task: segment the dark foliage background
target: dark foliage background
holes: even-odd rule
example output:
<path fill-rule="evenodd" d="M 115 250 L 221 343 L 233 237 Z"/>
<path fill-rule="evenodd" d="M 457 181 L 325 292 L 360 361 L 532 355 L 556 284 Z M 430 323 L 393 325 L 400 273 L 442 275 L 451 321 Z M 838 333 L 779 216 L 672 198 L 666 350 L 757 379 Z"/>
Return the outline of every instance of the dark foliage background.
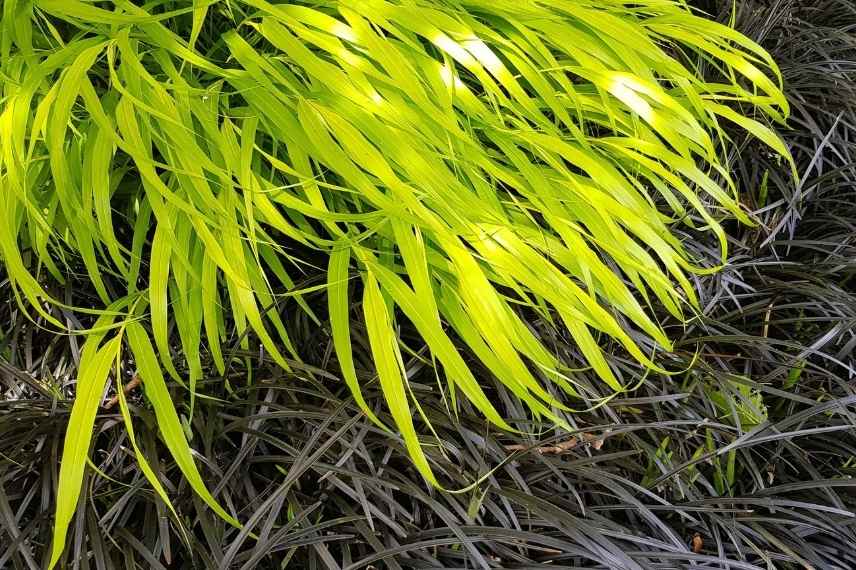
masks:
<path fill-rule="evenodd" d="M 136 391 L 130 395 L 139 441 L 173 497 L 179 520 L 169 517 L 138 471 L 116 408 L 100 413 L 90 471 L 64 562 L 73 568 L 543 568 L 794 568 L 847 569 L 856 567 L 856 389 L 856 281 L 856 7 L 848 0 L 743 0 L 735 6 L 720 0 L 696 3 L 759 41 L 782 66 L 793 111 L 792 130 L 783 133 L 798 163 L 802 181 L 795 184 L 762 147 L 736 139 L 731 162 L 760 227 L 732 227 L 732 263 L 717 277 L 697 282 L 705 314 L 670 333 L 680 339 L 671 377 L 639 377 L 636 392 L 572 416 L 577 433 L 554 433 L 525 421 L 523 409 L 504 397 L 506 412 L 529 437 L 495 433 L 465 408 L 450 421 L 423 353 L 413 353 L 408 366 L 424 410 L 437 432 L 430 450 L 445 479 L 478 483 L 469 491 L 450 495 L 429 490 L 407 460 L 400 444 L 361 418 L 336 375 L 328 331 L 303 320 L 302 312 L 280 307 L 307 363 L 287 378 L 257 354 L 233 353 L 246 363 L 209 378 L 189 429 L 207 480 L 223 503 L 248 524 L 239 532 L 212 515 L 194 496 L 160 446 L 152 414 Z M 77 339 L 45 333 L 18 312 L 10 287 L 0 279 L 0 568 L 40 568 L 50 539 L 53 493 L 79 348 Z M 531 325 L 561 354 L 574 361 L 566 339 L 535 319 Z M 76 299 L 88 292 L 71 281 L 65 298 Z M 356 330 L 364 371 L 370 355 Z M 629 382 L 635 372 L 616 360 Z"/>

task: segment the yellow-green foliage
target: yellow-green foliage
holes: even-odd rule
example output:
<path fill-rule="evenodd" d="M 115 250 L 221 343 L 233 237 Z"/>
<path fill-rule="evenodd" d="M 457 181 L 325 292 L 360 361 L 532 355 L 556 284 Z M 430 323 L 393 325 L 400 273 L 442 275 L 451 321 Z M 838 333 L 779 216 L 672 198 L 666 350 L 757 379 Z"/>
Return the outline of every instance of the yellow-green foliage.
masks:
<path fill-rule="evenodd" d="M 324 0 L 282 3 L 264 0 L 164 0 L 143 4 L 126 0 L 4 0 L 0 32 L 0 257 L 21 301 L 46 324 L 61 328 L 42 284 L 48 277 L 62 281 L 70 262 L 82 263 L 107 312 L 87 337 L 62 464 L 53 563 L 60 555 L 79 491 L 100 394 L 124 345 L 134 354 L 169 450 L 197 492 L 224 516 L 197 473 L 161 370 L 188 388 L 191 401 L 202 372 L 200 345 L 204 343 L 222 371 L 225 324 L 249 330 L 283 368 L 296 357 L 277 311 L 267 311 L 300 269 L 302 251 L 327 254 L 329 317 L 342 377 L 368 415 L 351 355 L 349 298 L 359 293 L 379 379 L 393 419 L 416 465 L 430 482 L 437 483 L 418 441 L 394 321 L 405 316 L 425 340 L 450 390 L 468 399 L 498 427 L 508 428 L 452 340 L 460 341 L 537 416 L 556 422 L 563 406 L 543 386 L 551 381 L 571 398 L 578 392 L 572 376 L 541 344 L 513 309 L 516 304 L 552 309 L 597 375 L 616 392 L 624 388 L 605 360 L 598 338 L 610 336 L 644 367 L 658 368 L 633 337 L 644 334 L 668 351 L 670 341 L 645 305 L 655 302 L 679 319 L 696 302 L 689 276 L 717 269 L 690 255 L 672 229 L 677 223 L 715 234 L 725 260 L 726 240 L 718 220 L 727 215 L 749 222 L 721 158 L 728 144 L 723 123 L 734 123 L 786 156 L 781 140 L 753 116 L 783 122 L 788 113 L 778 69 L 761 47 L 730 29 L 693 14 L 681 0 Z M 171 356 L 169 326 L 175 325 L 182 351 Z M 701 64 L 716 73 L 710 81 L 699 76 Z"/>

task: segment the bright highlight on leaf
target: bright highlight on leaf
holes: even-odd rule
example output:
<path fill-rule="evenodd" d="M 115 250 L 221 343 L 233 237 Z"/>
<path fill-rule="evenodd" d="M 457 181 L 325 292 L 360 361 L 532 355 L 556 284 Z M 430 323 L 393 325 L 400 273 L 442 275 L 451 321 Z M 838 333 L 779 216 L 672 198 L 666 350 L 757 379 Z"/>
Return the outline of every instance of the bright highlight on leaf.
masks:
<path fill-rule="evenodd" d="M 0 112 L 0 257 L 20 299 L 50 325 L 61 327 L 42 282 L 65 277 L 72 264 L 84 269 L 105 308 L 118 300 L 135 308 L 126 324 L 87 340 L 62 466 L 53 563 L 58 559 L 77 499 L 99 397 L 122 342 L 127 341 L 168 448 L 193 486 L 220 515 L 231 519 L 203 486 L 162 371 L 187 389 L 192 411 L 205 347 L 222 372 L 228 363 L 221 345 L 233 329 L 247 350 L 253 337 L 283 369 L 298 358 L 276 306 L 279 295 L 295 293 L 296 276 L 320 254 L 326 257 L 330 328 L 344 379 L 369 417 L 381 422 L 363 399 L 351 349 L 353 319 L 363 320 L 392 420 L 425 479 L 437 483 L 420 443 L 397 334 L 398 323 L 409 322 L 425 341 L 451 394 L 465 397 L 495 425 L 509 429 L 462 355 L 467 349 L 538 417 L 559 424 L 579 392 L 572 375 L 531 333 L 517 311 L 521 306 L 549 312 L 570 333 L 584 360 L 613 392 L 627 388 L 604 356 L 604 340 L 610 338 L 641 366 L 658 371 L 651 346 L 671 347 L 650 306 L 659 305 L 679 320 L 695 307 L 691 275 L 713 272 L 727 257 L 722 217 L 748 222 L 722 160 L 729 142 L 720 121 L 741 127 L 787 158 L 787 148 L 764 121 L 784 122 L 789 112 L 777 66 L 759 46 L 732 30 L 694 14 L 679 0 L 448 0 L 328 0 L 286 3 L 252 0 L 147 3 L 70 0 L 12 1 L 3 7 Z M 720 245 L 718 259 L 699 259 L 678 236 L 678 229 L 713 235 Z M 714 78 L 700 78 L 695 70 L 701 60 L 717 71 Z M 170 347 L 170 329 L 175 328 L 181 347 Z"/>

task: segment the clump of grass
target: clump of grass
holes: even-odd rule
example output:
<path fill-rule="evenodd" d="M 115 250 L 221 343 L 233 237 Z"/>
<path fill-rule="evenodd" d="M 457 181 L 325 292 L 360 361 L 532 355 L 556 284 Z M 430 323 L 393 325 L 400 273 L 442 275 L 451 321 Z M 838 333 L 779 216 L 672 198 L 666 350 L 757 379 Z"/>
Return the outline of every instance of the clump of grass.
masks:
<path fill-rule="evenodd" d="M 40 0 L 4 3 L 0 57 L 2 61 L 0 255 L 17 297 L 46 326 L 66 329 L 56 310 L 69 308 L 44 288 L 45 280 L 63 281 L 78 261 L 99 297 L 97 306 L 75 308 L 98 317 L 88 326 L 60 476 L 53 564 L 61 553 L 83 476 L 95 413 L 111 374 L 121 395 L 123 351 L 131 352 L 167 447 L 192 487 L 220 516 L 238 525 L 208 491 L 197 471 L 167 379 L 187 388 L 189 417 L 197 404 L 205 348 L 221 374 L 231 362 L 222 350 L 227 322 L 234 323 L 244 351 L 250 349 L 250 331 L 268 356 L 287 371 L 300 359 L 276 306 L 293 296 L 312 319 L 319 320 L 293 283 L 306 268 L 323 267 L 329 319 L 342 378 L 369 419 L 399 432 L 418 470 L 431 484 L 440 485 L 418 437 L 413 413 L 425 419 L 408 381 L 398 326 L 407 322 L 426 343 L 452 411 L 464 399 L 496 426 L 511 429 L 454 343 L 458 340 L 536 417 L 566 427 L 567 397 L 593 398 L 532 332 L 516 309 L 523 306 L 567 329 L 586 365 L 614 392 L 626 389 L 601 348 L 608 337 L 642 368 L 662 372 L 652 354 L 672 346 L 650 307 L 654 303 L 679 320 L 698 303 L 689 277 L 714 271 L 726 260 L 725 215 L 749 223 L 722 157 L 729 143 L 723 124 L 734 123 L 786 158 L 789 153 L 775 133 L 751 117 L 757 112 L 782 124 L 789 111 L 775 62 L 760 46 L 725 26 L 692 14 L 682 2 L 444 2 L 330 1 L 276 5 L 265 0 L 172 2 L 141 6 L 129 1 Z M 350 302 L 359 295 L 368 342 L 391 421 L 381 422 L 366 402 L 353 362 Z M 675 228 L 712 233 L 720 249 L 711 260 L 685 248 Z M 154 490 L 170 505 L 165 490 L 136 444 L 126 401 L 119 399 L 130 442 Z M 705 81 L 695 69 L 702 60 L 717 69 L 717 77 Z"/>

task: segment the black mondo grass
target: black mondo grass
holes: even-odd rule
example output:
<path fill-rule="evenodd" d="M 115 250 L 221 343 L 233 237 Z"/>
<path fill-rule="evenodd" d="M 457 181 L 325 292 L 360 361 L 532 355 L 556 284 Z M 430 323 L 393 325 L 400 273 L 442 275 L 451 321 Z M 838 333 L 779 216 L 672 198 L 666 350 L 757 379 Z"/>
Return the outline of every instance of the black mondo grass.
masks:
<path fill-rule="evenodd" d="M 580 108 L 529 82 L 524 65 L 545 66 L 516 42 L 544 41 L 508 26 L 512 18 L 533 16 L 503 3 L 413 4 L 453 18 L 437 26 L 479 60 L 481 75 L 425 36 L 416 23 L 379 12 L 365 31 L 423 74 L 435 61 L 452 88 L 451 123 L 428 124 L 410 142 L 463 186 L 506 218 L 462 222 L 492 226 L 488 242 L 453 225 L 438 208 L 438 184 L 413 174 L 383 137 L 384 129 L 418 129 L 430 102 L 416 99 L 433 86 L 396 84 L 402 72 L 350 36 L 364 17 L 328 10 L 332 2 L 284 15 L 264 2 L 163 3 L 138 9 L 132 3 L 43 1 L 33 13 L 34 54 L 19 52 L 27 37 L 4 33 L 4 90 L 17 90 L 35 61 L 111 38 L 84 75 L 92 84 L 71 97 L 59 148 L 47 143 L 70 74 L 61 59 L 33 88 L 38 105 L 26 108 L 24 152 L 12 160 L 25 194 L 11 234 L 22 265 L 5 264 L 8 327 L 3 329 L 4 437 L 0 566 L 35 567 L 50 550 L 58 462 L 67 414 L 79 366 L 115 383 L 107 396 L 123 394 L 135 371 L 163 369 L 160 393 L 145 381 L 108 412 L 103 389 L 93 391 L 93 469 L 82 470 L 81 502 L 71 502 L 67 560 L 85 559 L 90 567 L 336 567 L 853 568 L 851 379 L 853 362 L 852 213 L 847 4 L 830 2 L 776 4 L 779 19 L 769 17 L 766 3 L 740 3 L 735 26 L 767 48 L 783 71 L 788 102 L 770 102 L 710 55 L 699 66 L 734 111 L 794 111 L 784 135 L 802 176 L 795 186 L 788 163 L 714 113 L 695 116 L 721 159 L 689 149 L 690 156 L 722 168 L 705 171 L 727 194 L 702 196 L 702 209 L 630 186 L 662 214 L 661 226 L 681 239 L 707 229 L 714 238 L 697 246 L 666 240 L 680 269 L 647 274 L 584 217 L 585 193 L 561 205 L 579 239 L 556 219 L 537 177 L 561 171 L 592 193 L 591 173 L 536 134 L 576 144 L 567 131 L 578 125 L 594 156 L 631 183 L 641 170 L 659 192 L 670 189 L 681 156 L 628 92 L 569 71 Z M 506 346 L 499 330 L 478 330 L 477 304 L 463 297 L 456 255 L 431 221 L 405 210 L 425 206 L 457 232 L 511 321 L 516 331 Z M 558 326 L 580 311 L 542 289 L 523 265 L 546 261 L 604 305 L 630 342 L 622 342 L 606 322 L 590 322 L 599 353 L 586 349 L 585 332 Z M 713 221 L 739 211 L 725 167 L 761 229 L 727 225 L 731 261 L 718 276 L 695 278 L 686 263 L 715 266 L 722 255 Z M 308 142 L 305 175 L 274 121 L 257 112 L 269 107 L 327 129 L 330 140 Z M 71 220 L 76 201 L 53 190 L 56 153 L 66 155 L 70 188 L 84 188 L 106 164 L 109 193 L 80 197 L 92 213 Z M 456 352 L 499 417 L 525 435 L 485 428 L 483 408 L 461 387 L 436 390 L 457 363 Z M 376 145 L 401 187 L 366 161 L 344 166 L 323 144 L 354 149 L 349 123 Z M 402 427 L 389 398 L 392 378 L 403 378 L 416 434 L 398 440 L 357 413 L 369 411 L 384 425 Z M 363 106 L 336 99 L 370 87 L 401 116 L 360 115 Z M 485 65 L 483 49 L 461 31 L 469 26 L 522 86 L 522 97 Z M 643 139 L 670 154 L 618 158 L 609 137 Z M 407 455 L 421 454 L 443 485 L 470 490 L 455 495 L 428 490 Z M 640 368 L 633 344 L 648 358 L 657 343 L 675 349 L 655 362 L 685 373 L 668 377 Z M 616 17 L 643 22 L 657 9 L 685 12 L 669 2 L 641 2 Z M 196 495 L 202 482 L 215 503 L 244 527 L 232 528 Z M 642 69 L 612 50 L 602 57 L 609 71 Z M 649 295 L 635 307 L 616 304 L 616 286 Z M 416 200 L 399 209 L 374 201 L 412 189 Z M 207 230 L 228 250 L 212 264 L 205 256 Z M 26 6 L 4 11 L 4 31 L 27 21 Z M 690 89 L 710 89 L 690 76 L 700 54 L 684 44 Z M 614 15 L 627 7 L 619 2 L 568 3 Z M 331 66 L 345 69 L 350 82 L 330 85 L 318 80 Z M 648 93 L 634 92 L 658 113 L 681 113 Z M 134 120 L 149 156 L 127 151 Z M 52 337 L 50 318 L 89 337 Z M 595 251 L 580 268 L 560 248 Z M 470 93 L 487 110 L 480 114 L 454 98 Z M 100 321 L 79 310 L 114 303 Z M 563 24 L 583 21 L 576 39 L 589 29 L 579 14 L 561 14 Z M 214 304 L 195 305 L 206 278 Z M 608 374 L 633 393 L 614 396 Z M 508 385 L 518 373 L 531 374 L 534 384 Z M 208 216 L 198 228 L 185 204 Z M 439 142 L 454 124 L 464 138 Z M 520 245 L 508 240 L 497 224 L 520 234 Z M 294 60 L 308 44 L 311 68 Z M 443 340 L 426 314 L 441 316 Z M 566 71 L 550 69 L 553 91 Z M 159 191 L 171 193 L 159 207 L 150 201 Z M 240 278 L 252 286 L 255 299 L 246 299 Z M 751 62 L 755 52 L 729 44 Z M 37 222 L 42 206 L 51 232 Z M 227 203 L 206 204 L 206 191 Z M 531 248 L 536 233 L 549 244 Z M 230 237 L 222 219 L 239 228 Z"/>
<path fill-rule="evenodd" d="M 215 399 L 201 400 L 191 426 L 196 458 L 215 496 L 245 523 L 242 531 L 228 525 L 198 498 L 161 441 L 152 409 L 136 389 L 127 395 L 139 447 L 168 489 L 175 519 L 152 490 L 138 466 L 118 409 L 102 410 L 96 420 L 94 449 L 62 564 L 85 560 L 89 568 L 379 568 L 693 568 L 847 568 L 853 565 L 853 467 L 841 458 L 853 453 L 845 411 L 856 400 L 834 387 L 820 405 L 810 401 L 823 385 L 808 369 L 786 398 L 764 393 L 768 422 L 746 427 L 711 403 L 709 383 L 735 372 L 699 369 L 683 378 L 648 379 L 631 396 L 618 398 L 593 411 L 575 415 L 576 429 L 549 437 L 520 439 L 486 427 L 476 410 L 465 407 L 452 422 L 439 395 L 421 380 L 431 369 L 415 355 L 407 360 L 420 401 L 438 436 L 425 449 L 444 476 L 471 482 L 501 465 L 468 494 L 433 492 L 406 458 L 404 445 L 358 414 L 346 386 L 332 378 L 285 377 L 276 365 L 255 366 L 253 386 L 243 388 L 247 370 L 233 369 L 234 394 L 229 395 L 215 369 L 206 369 L 204 385 Z M 5 388 L 19 391 L 0 405 L 0 567 L 39 568 L 51 542 L 54 486 L 70 404 L 39 392 L 52 386 L 33 378 L 53 378 L 55 389 L 64 390 L 72 379 L 75 350 L 68 338 L 33 330 L 11 303 L 14 349 L 4 353 L 0 373 Z M 318 366 L 331 348 L 329 335 L 324 343 L 301 347 Z M 384 422 L 383 395 L 371 384 L 365 397 Z M 524 404 L 508 399 L 507 416 L 525 418 Z M 371 356 L 367 343 L 356 344 L 357 363 Z M 360 376 L 372 373 L 358 365 Z"/>

